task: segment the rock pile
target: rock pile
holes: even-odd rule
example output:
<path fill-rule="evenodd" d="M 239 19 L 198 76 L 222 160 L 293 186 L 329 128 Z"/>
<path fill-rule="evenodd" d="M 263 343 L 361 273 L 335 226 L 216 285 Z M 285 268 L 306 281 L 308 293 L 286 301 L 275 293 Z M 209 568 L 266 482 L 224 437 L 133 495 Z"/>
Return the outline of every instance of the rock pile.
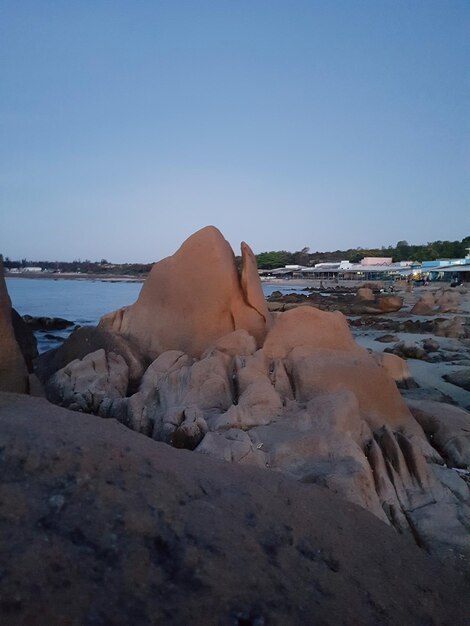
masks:
<path fill-rule="evenodd" d="M 441 288 L 433 292 L 429 291 L 424 292 L 412 308 L 410 312 L 415 315 L 433 315 L 437 313 L 459 313 L 460 295 L 457 290 L 450 288 Z"/>
<path fill-rule="evenodd" d="M 102 318 L 98 329 L 88 331 L 87 346 L 74 334 L 48 361 L 44 377 L 49 398 L 58 404 L 116 419 L 132 429 L 154 439 L 228 461 L 276 470 L 307 484 L 320 484 L 374 514 L 377 518 L 414 538 L 424 547 L 444 560 L 470 567 L 470 494 L 464 481 L 448 466 L 470 464 L 466 432 L 459 424 L 450 428 L 455 446 L 463 448 L 461 457 L 448 455 L 449 446 L 435 447 L 433 436 L 415 419 L 399 394 L 395 381 L 406 383 L 409 376 L 394 356 L 378 359 L 354 343 L 343 314 L 324 312 L 312 307 L 298 307 L 284 313 L 272 314 L 266 309 L 253 255 L 246 244 L 242 245 L 242 270 L 239 276 L 232 251 L 217 229 L 206 228 L 192 236 L 175 255 L 155 264 L 136 304 Z M 470 415 L 464 412 L 462 419 L 470 425 Z M 131 376 L 130 365 L 134 360 L 137 364 Z"/>

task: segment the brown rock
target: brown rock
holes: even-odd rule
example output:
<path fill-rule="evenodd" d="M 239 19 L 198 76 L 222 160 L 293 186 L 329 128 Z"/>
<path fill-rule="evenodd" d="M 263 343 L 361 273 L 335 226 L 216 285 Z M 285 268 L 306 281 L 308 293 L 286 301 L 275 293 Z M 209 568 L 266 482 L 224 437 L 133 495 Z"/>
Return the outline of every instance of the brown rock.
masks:
<path fill-rule="evenodd" d="M 386 334 L 375 338 L 375 341 L 383 343 L 389 343 L 398 342 L 400 338 L 396 335 L 390 334 Z"/>
<path fill-rule="evenodd" d="M 326 348 L 336 350 L 353 350 L 357 347 L 349 330 L 346 319 L 342 313 L 336 312 L 325 312 L 313 307 L 300 306 L 277 317 L 264 342 L 263 351 L 267 358 L 274 359 L 286 357 L 294 347 L 303 347 L 307 349 L 317 349 Z"/>
<path fill-rule="evenodd" d="M 433 443 L 442 455 L 454 467 L 470 467 L 470 413 L 460 408 L 439 402 L 422 400 L 407 400 L 407 403 L 415 418 L 423 428 L 428 437 L 432 438 Z"/>
<path fill-rule="evenodd" d="M 125 396 L 128 385 L 128 366 L 122 357 L 111 352 L 107 353 L 102 349 L 87 355 L 82 359 L 74 360 L 64 368 L 58 371 L 50 378 L 46 387 L 46 393 L 49 399 L 55 403 L 74 410 L 103 415 L 107 414 L 109 404 L 115 400 Z"/>
<path fill-rule="evenodd" d="M 383 352 L 371 352 L 372 356 L 377 363 L 386 370 L 400 388 L 412 388 L 417 386 L 412 377 L 405 360 L 395 354 Z"/>
<path fill-rule="evenodd" d="M 455 317 L 450 319 L 446 319 L 436 320 L 435 325 L 435 334 L 438 336 L 452 338 L 462 338 L 466 336 L 465 329 L 465 318 L 460 316 Z"/>
<path fill-rule="evenodd" d="M 3 270 L 3 260 L 0 255 L 0 391 L 6 391 L 22 393 L 28 393 L 28 372 L 25 361 L 19 346 L 16 340 L 12 322 L 12 312 L 11 301 L 7 291 Z"/>
<path fill-rule="evenodd" d="M 74 331 L 62 345 L 39 356 L 35 363 L 38 376 L 44 385 L 59 370 L 63 368 L 73 361 L 82 359 L 87 355 L 102 349 L 107 353 L 111 352 L 122 357 L 128 366 L 130 383 L 131 388 L 136 387 L 140 382 L 148 363 L 139 348 L 131 341 L 119 335 L 95 328 L 83 327 Z"/>
<path fill-rule="evenodd" d="M 460 303 L 460 295 L 457 290 L 453 289 L 443 289 L 436 293 L 436 302 L 439 308 L 439 313 L 454 313 L 458 312 Z"/>
<path fill-rule="evenodd" d="M 460 387 L 470 392 L 470 368 L 464 368 L 450 373 L 443 376 L 444 380 Z"/>
<path fill-rule="evenodd" d="M 410 313 L 414 315 L 432 315 L 435 304 L 435 298 L 433 292 L 424 292 L 412 308 Z"/>
<path fill-rule="evenodd" d="M 372 289 L 367 287 L 360 287 L 357 292 L 356 297 L 357 301 L 373 301 L 375 297 Z"/>
<path fill-rule="evenodd" d="M 168 350 L 181 350 L 192 356 L 199 356 L 218 339 L 235 330 L 244 329 L 255 338 L 259 347 L 263 342 L 270 319 L 256 267 L 256 259 L 247 245 L 242 243 L 242 264 L 241 277 L 238 274 L 234 255 L 228 243 L 215 227 L 206 227 L 188 238 L 176 253 L 154 265 L 135 304 L 102 318 L 99 328 L 119 333 L 135 341 L 152 358 Z"/>
<path fill-rule="evenodd" d="M 315 485 L 302 485 L 271 472 L 233 465 L 159 444 L 136 434 L 114 422 L 66 411 L 42 401 L 8 394 L 0 396 L 0 421 L 3 449 L 0 459 L 0 551 L 2 555 L 2 589 L 0 611 L 1 626 L 44 623 L 50 626 L 92 624 L 259 624 L 282 625 L 319 624 L 406 624 L 410 626 L 435 623 L 443 626 L 464 624 L 468 615 L 468 582 L 360 508 Z"/>

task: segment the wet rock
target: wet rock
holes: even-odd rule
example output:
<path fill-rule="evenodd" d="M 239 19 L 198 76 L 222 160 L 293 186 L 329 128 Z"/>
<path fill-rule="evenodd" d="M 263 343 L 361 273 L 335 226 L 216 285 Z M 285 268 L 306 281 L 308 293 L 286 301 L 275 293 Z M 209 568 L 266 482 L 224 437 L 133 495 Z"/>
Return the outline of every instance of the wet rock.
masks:
<path fill-rule="evenodd" d="M 53 317 L 36 317 L 28 315 L 24 315 L 22 318 L 25 324 L 33 331 L 42 331 L 61 330 L 73 327 L 75 323 L 63 318 Z"/>
<path fill-rule="evenodd" d="M 407 403 L 415 418 L 423 428 L 428 437 L 432 438 L 434 444 L 441 454 L 452 467 L 470 467 L 470 413 L 461 408 L 431 401 L 407 400 Z"/>
<path fill-rule="evenodd" d="M 375 341 L 383 343 L 387 343 L 398 342 L 400 338 L 396 335 L 390 334 L 386 334 L 379 337 L 375 338 Z"/>
<path fill-rule="evenodd" d="M 404 359 L 416 359 L 421 360 L 427 358 L 427 352 L 417 344 L 401 342 L 391 348 L 386 348 L 384 352 L 393 354 L 398 356 Z"/>
<path fill-rule="evenodd" d="M 440 349 L 440 345 L 439 342 L 434 339 L 430 338 L 426 338 L 428 339 L 423 340 L 423 349 L 427 352 L 436 352 Z"/>
<path fill-rule="evenodd" d="M 448 382 L 458 386 L 470 392 L 470 368 L 465 368 L 444 375 L 443 378 Z"/>

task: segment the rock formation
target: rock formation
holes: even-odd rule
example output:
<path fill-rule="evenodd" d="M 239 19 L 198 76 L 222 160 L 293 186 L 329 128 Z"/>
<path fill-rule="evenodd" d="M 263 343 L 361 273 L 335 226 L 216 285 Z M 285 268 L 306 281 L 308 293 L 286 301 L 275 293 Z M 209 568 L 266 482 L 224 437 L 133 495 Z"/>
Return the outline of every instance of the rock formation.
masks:
<path fill-rule="evenodd" d="M 403 298 L 397 295 L 391 294 L 384 294 L 380 293 L 374 294 L 374 291 L 370 287 L 364 286 L 357 290 L 357 292 L 355 301 L 352 306 L 352 312 L 358 314 L 375 314 L 395 312 L 400 310 L 403 305 Z"/>
<path fill-rule="evenodd" d="M 415 418 L 423 428 L 428 437 L 432 439 L 435 446 L 450 466 L 463 468 L 470 467 L 470 440 L 469 417 L 468 412 L 456 407 L 438 402 L 430 401 L 408 400 L 407 403 Z"/>
<path fill-rule="evenodd" d="M 27 393 L 29 388 L 29 381 L 28 370 L 23 355 L 15 337 L 12 319 L 12 310 L 11 301 L 8 294 L 5 282 L 3 268 L 3 260 L 0 255 L 0 391 L 6 391 L 23 393 Z"/>
<path fill-rule="evenodd" d="M 1 572 L 0 623 L 5 626 L 45 623 L 49 626 L 104 624 L 243 625 L 365 624 L 391 624 L 455 626 L 467 622 L 469 590 L 468 581 L 421 551 L 410 539 L 401 536 L 362 509 L 315 485 L 301 485 L 276 473 L 232 465 L 183 450 L 175 450 L 137 434 L 115 422 L 70 412 L 41 400 L 13 394 L 0 394 L 0 429 L 2 433 L 0 503 L 0 538 Z"/>
<path fill-rule="evenodd" d="M 434 313 L 435 301 L 435 297 L 433 292 L 424 292 L 420 297 L 411 309 L 410 313 L 414 315 L 431 315 Z"/>
<path fill-rule="evenodd" d="M 258 346 L 262 344 L 270 318 L 258 276 L 255 257 L 249 247 L 243 243 L 241 247 L 242 257 L 241 276 L 237 271 L 234 254 L 230 246 L 215 227 L 207 227 L 190 236 L 175 254 L 155 264 L 135 304 L 105 316 L 100 322 L 99 328 L 116 332 L 135 341 L 146 354 L 153 359 L 166 350 L 181 350 L 193 357 L 198 357 L 214 341 L 234 330 L 245 329 L 255 338 Z"/>
<path fill-rule="evenodd" d="M 217 229 L 207 228 L 190 237 L 175 255 L 155 265 L 135 305 L 104 317 L 97 332 L 107 336 L 107 347 L 96 340 L 88 356 L 69 349 L 72 339 L 56 352 L 56 363 L 46 385 L 50 399 L 59 404 L 118 420 L 130 428 L 159 441 L 237 463 L 274 469 L 305 483 L 323 485 L 415 539 L 430 552 L 470 570 L 470 494 L 464 481 L 444 464 L 449 446 L 436 445 L 430 430 L 415 419 L 399 393 L 396 382 L 408 387 L 410 378 L 404 363 L 392 355 L 373 356 L 354 342 L 343 315 L 304 306 L 270 316 L 264 302 L 251 251 L 243 244 L 241 276 L 237 271 L 233 254 Z M 113 348 L 112 336 L 137 345 L 141 353 L 152 361 L 133 385 L 128 384 L 129 358 Z M 468 446 L 464 427 L 453 434 L 453 448 Z M 63 363 L 66 354 L 74 354 L 74 363 Z M 470 426 L 470 415 L 464 411 L 461 419 Z"/>

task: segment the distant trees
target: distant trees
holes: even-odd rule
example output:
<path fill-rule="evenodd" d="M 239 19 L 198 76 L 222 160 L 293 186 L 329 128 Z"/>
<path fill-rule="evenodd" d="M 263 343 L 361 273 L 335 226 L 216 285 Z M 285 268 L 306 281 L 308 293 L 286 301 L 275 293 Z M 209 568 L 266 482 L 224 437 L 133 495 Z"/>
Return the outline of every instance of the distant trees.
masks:
<path fill-rule="evenodd" d="M 326 261 L 333 261 L 348 260 L 353 263 L 358 263 L 363 257 L 381 257 L 385 256 L 392 257 L 394 262 L 407 260 L 421 262 L 425 260 L 434 260 L 440 258 L 463 258 L 467 252 L 466 248 L 470 248 L 470 236 L 466 236 L 460 241 L 435 241 L 420 245 L 411 244 L 404 240 L 399 240 L 394 248 L 393 246 L 368 249 L 358 247 L 354 249 L 332 251 L 328 252 L 310 252 L 308 246 L 297 252 L 278 251 L 262 252 L 256 256 L 259 269 L 271 269 L 289 264 L 296 264 L 306 266 Z"/>
<path fill-rule="evenodd" d="M 256 256 L 257 260 L 258 268 L 263 269 L 272 269 L 282 267 L 293 262 L 293 254 L 289 252 L 283 250 L 281 251 L 277 251 L 263 252 Z"/>

